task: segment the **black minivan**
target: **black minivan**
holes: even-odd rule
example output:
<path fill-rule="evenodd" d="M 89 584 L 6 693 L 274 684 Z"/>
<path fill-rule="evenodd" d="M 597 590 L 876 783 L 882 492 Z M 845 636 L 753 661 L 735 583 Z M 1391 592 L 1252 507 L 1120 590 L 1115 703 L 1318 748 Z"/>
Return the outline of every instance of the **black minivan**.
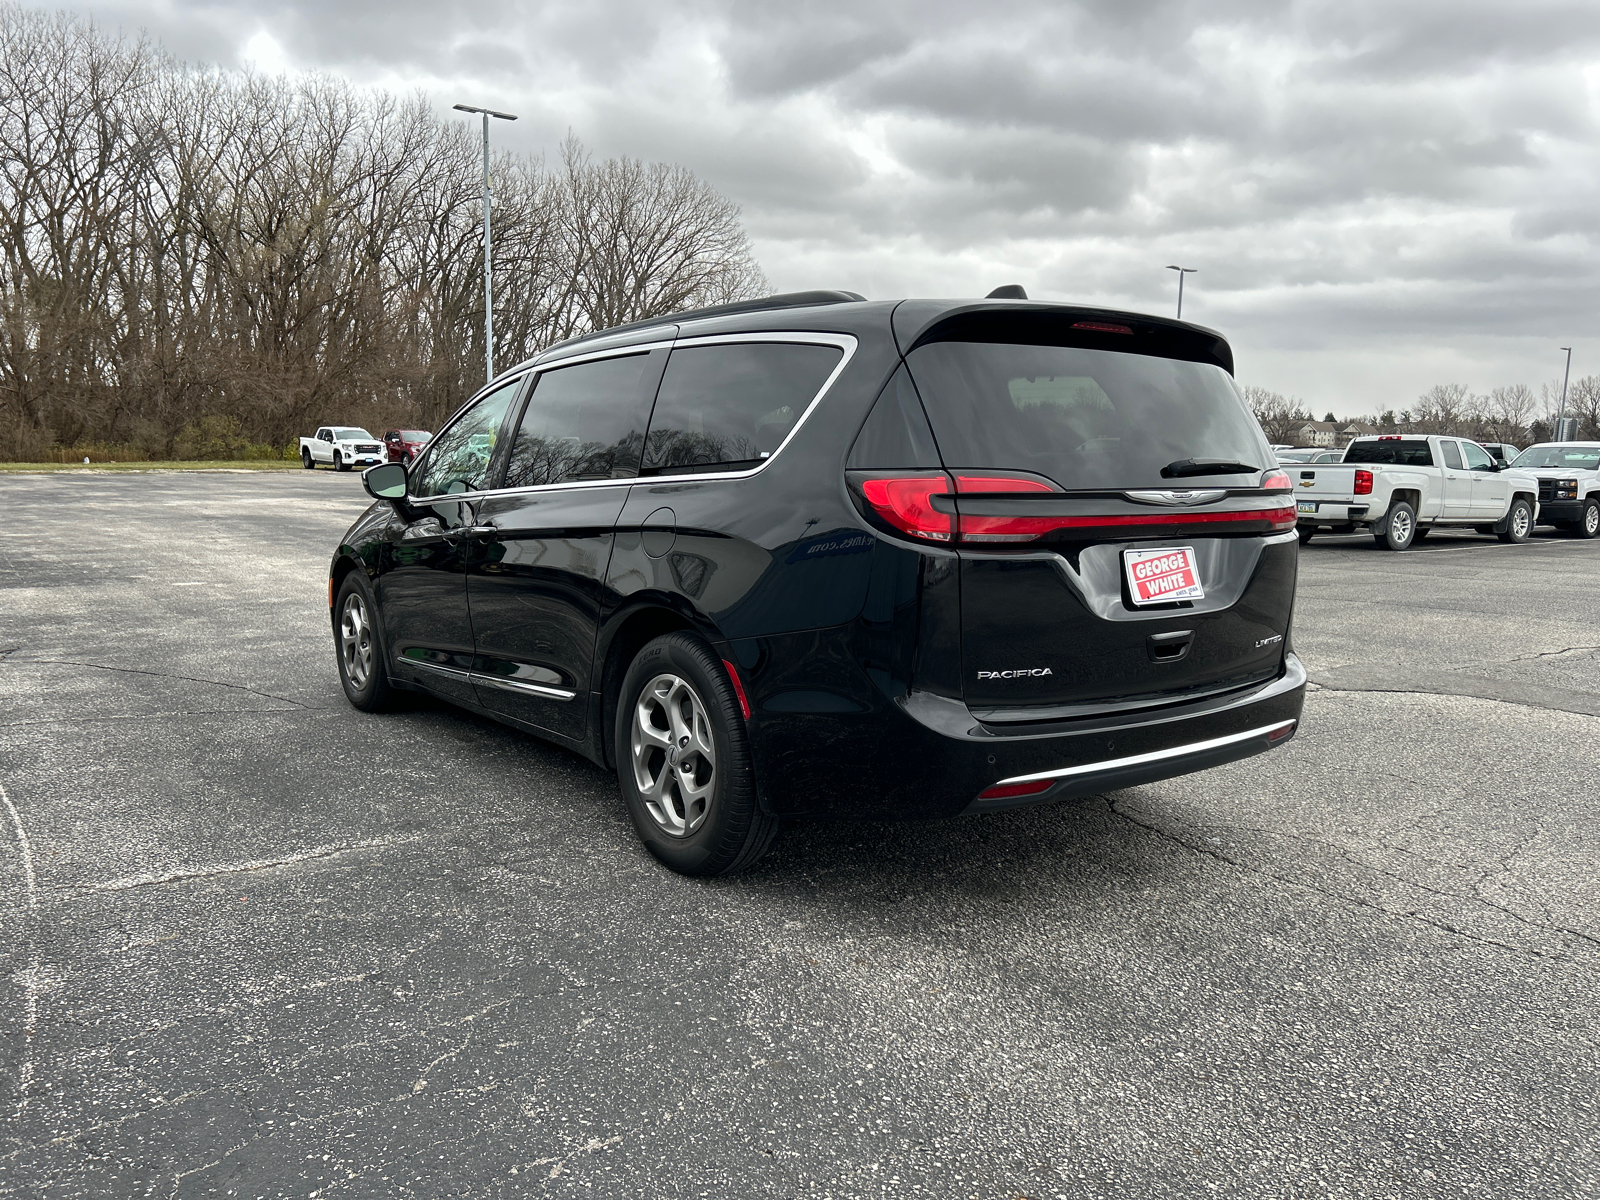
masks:
<path fill-rule="evenodd" d="M 848 292 L 810 292 L 683 313 L 566 342 L 499 376 L 455 415 L 410 467 L 390 462 L 365 473 L 375 503 L 348 531 L 331 564 L 330 603 L 340 674 L 350 702 L 370 712 L 392 705 L 397 689 L 427 691 L 614 767 L 638 834 L 662 863 L 687 874 L 715 875 L 752 864 L 788 817 L 947 817 L 1128 787 L 1265 752 L 1294 734 L 1307 678 L 1289 643 L 1299 549 L 1292 489 L 1233 382 L 1231 348 L 1215 331 L 1159 317 L 1022 300 L 868 302 Z"/>

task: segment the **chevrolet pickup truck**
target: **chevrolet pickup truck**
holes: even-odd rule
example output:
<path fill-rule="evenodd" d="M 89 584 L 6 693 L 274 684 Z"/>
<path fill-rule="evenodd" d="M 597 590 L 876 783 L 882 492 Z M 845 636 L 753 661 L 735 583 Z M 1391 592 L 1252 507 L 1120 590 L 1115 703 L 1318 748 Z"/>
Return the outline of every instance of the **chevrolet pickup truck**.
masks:
<path fill-rule="evenodd" d="M 338 470 L 347 470 L 356 465 L 367 466 L 376 465 L 387 461 L 387 452 L 383 444 L 366 430 L 356 427 L 320 427 L 312 438 L 299 438 L 301 462 L 305 469 L 313 469 L 319 463 L 331 464 Z"/>
<path fill-rule="evenodd" d="M 1534 475 L 1538 480 L 1539 521 L 1582 538 L 1592 539 L 1600 535 L 1600 442 L 1567 442 L 1563 443 L 1543 443 L 1530 447 L 1519 455 L 1513 465 L 1516 470 Z"/>
<path fill-rule="evenodd" d="M 1343 533 L 1365 528 L 1381 549 L 1405 550 L 1435 527 L 1468 527 L 1508 542 L 1525 542 L 1531 535 L 1539 507 L 1539 481 L 1530 472 L 1499 466 L 1481 446 L 1469 440 L 1441 436 L 1383 435 L 1352 440 L 1340 464 L 1284 467 L 1295 485 L 1300 540 L 1304 544 L 1321 528 Z"/>

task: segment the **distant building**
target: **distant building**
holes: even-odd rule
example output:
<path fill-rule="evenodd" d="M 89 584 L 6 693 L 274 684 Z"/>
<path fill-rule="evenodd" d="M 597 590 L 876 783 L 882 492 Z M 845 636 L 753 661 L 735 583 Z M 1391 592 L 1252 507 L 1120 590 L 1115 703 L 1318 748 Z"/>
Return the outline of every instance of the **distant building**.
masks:
<path fill-rule="evenodd" d="M 1314 421 L 1304 421 L 1290 429 L 1290 439 L 1296 446 L 1321 447 L 1332 448 L 1341 443 L 1337 441 L 1340 425 L 1336 422 Z"/>
<path fill-rule="evenodd" d="M 1380 429 L 1373 425 L 1362 422 L 1349 422 L 1341 427 L 1337 432 L 1337 445 L 1341 447 L 1347 446 L 1351 441 L 1358 437 L 1373 436 L 1380 434 Z"/>

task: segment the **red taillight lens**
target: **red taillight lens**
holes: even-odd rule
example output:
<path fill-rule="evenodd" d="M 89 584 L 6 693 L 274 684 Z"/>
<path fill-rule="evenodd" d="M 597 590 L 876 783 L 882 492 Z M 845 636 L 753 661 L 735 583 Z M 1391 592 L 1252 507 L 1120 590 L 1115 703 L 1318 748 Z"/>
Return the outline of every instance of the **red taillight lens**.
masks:
<path fill-rule="evenodd" d="M 1354 495 L 1370 495 L 1373 490 L 1373 475 L 1370 471 L 1359 469 L 1354 472 Z"/>
<path fill-rule="evenodd" d="M 929 540 L 948 542 L 953 539 L 955 521 L 952 514 L 939 512 L 933 507 L 932 498 L 937 495 L 948 495 L 952 489 L 949 478 L 941 473 L 911 477 L 868 479 L 861 483 L 862 494 L 880 517 L 894 527 L 912 536 Z"/>
<path fill-rule="evenodd" d="M 1104 529 L 1144 526 L 1210 524 L 1263 521 L 1275 532 L 1294 528 L 1297 521 L 1295 503 L 1287 499 L 1274 507 L 1236 511 L 1184 512 L 1167 512 L 1134 515 L 1013 517 L 1009 516 L 977 516 L 962 514 L 959 529 L 962 542 L 1010 542 L 1029 541 L 1059 529 Z"/>
<path fill-rule="evenodd" d="M 1052 778 L 1018 783 L 995 785 L 981 792 L 978 798 L 982 800 L 993 800 L 1040 794 L 1048 789 L 1056 782 Z"/>
<path fill-rule="evenodd" d="M 963 494 L 1013 492 L 1051 492 L 1057 490 L 1048 483 L 1035 479 L 1012 477 L 957 475 L 957 492 Z"/>
<path fill-rule="evenodd" d="M 1264 477 L 1261 485 L 1264 490 L 1271 491 L 1292 491 L 1294 484 L 1287 472 L 1280 470 L 1274 470 L 1268 472 Z"/>
<path fill-rule="evenodd" d="M 1080 321 L 1072 324 L 1069 328 L 1096 332 L 1132 335 L 1133 331 L 1130 327 L 1124 325 L 1095 321 Z"/>
<path fill-rule="evenodd" d="M 1297 724 L 1295 721 L 1289 721 L 1267 732 L 1268 743 L 1275 743 L 1284 739 L 1294 732 Z"/>

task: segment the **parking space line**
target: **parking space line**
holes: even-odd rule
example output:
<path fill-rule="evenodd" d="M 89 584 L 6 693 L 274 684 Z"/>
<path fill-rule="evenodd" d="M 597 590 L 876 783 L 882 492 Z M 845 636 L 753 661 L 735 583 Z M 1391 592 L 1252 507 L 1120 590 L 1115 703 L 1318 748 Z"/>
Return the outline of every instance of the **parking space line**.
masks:
<path fill-rule="evenodd" d="M 27 923 L 28 965 L 23 982 L 25 1010 L 24 1021 L 24 1045 L 18 1085 L 18 1116 L 27 1108 L 34 1074 L 33 1048 L 37 1030 L 39 962 L 37 939 L 37 889 L 31 845 L 18 811 L 0 783 L 0 798 L 10 817 L 21 861 L 27 894 Z"/>

